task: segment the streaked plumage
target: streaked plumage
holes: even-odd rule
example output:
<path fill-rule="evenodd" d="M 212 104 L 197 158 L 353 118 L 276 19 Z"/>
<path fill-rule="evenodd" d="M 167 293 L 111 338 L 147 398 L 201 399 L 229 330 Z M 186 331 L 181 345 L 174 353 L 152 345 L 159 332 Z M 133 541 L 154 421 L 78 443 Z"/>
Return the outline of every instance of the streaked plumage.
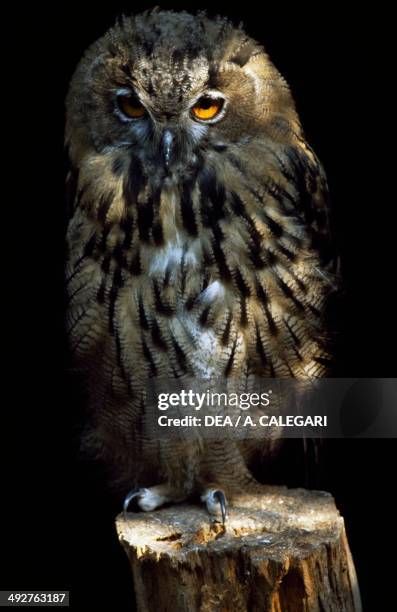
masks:
<path fill-rule="evenodd" d="M 72 167 L 68 179 L 71 196 L 71 215 L 67 237 L 69 252 L 67 278 L 69 298 L 68 325 L 71 350 L 84 377 L 89 399 L 85 445 L 112 468 L 113 484 L 126 491 L 136 485 L 147 487 L 167 482 L 179 491 L 169 495 L 176 500 L 189 493 L 202 493 L 211 482 L 230 493 L 252 481 L 247 463 L 256 449 L 229 441 L 201 445 L 148 442 L 144 433 L 145 414 L 154 408 L 146 404 L 144 392 L 148 377 L 211 377 L 256 375 L 266 377 L 319 377 L 325 373 L 329 357 L 323 313 L 330 286 L 331 257 L 327 216 L 327 187 L 323 170 L 303 134 L 289 88 L 259 44 L 224 19 L 210 20 L 201 15 L 155 11 L 124 19 L 87 51 L 72 80 L 67 101 L 66 143 Z M 223 97 L 222 118 L 208 124 L 193 119 L 190 108 L 206 92 Z M 117 101 L 133 90 L 146 110 L 143 118 L 128 120 Z M 166 500 L 162 489 L 160 498 L 148 507 Z"/>

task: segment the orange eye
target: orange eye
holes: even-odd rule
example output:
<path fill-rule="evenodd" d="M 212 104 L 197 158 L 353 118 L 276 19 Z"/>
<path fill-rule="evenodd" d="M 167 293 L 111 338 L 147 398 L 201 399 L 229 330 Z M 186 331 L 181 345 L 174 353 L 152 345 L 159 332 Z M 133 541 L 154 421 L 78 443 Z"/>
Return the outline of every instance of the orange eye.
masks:
<path fill-rule="evenodd" d="M 119 107 L 125 116 L 136 119 L 141 118 L 146 114 L 146 110 L 139 100 L 133 93 L 129 95 L 119 95 L 117 99 Z"/>
<path fill-rule="evenodd" d="M 201 97 L 197 102 L 192 108 L 192 112 L 195 117 L 200 120 L 204 121 L 212 119 L 218 115 L 222 108 L 224 102 L 222 98 Z"/>

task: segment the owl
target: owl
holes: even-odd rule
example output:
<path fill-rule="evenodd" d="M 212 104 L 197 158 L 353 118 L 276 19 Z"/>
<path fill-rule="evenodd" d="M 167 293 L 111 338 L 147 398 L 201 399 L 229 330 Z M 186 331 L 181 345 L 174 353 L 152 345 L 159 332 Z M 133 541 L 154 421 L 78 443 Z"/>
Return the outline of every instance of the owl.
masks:
<path fill-rule="evenodd" d="M 210 19 L 204 14 L 155 10 L 122 19 L 88 49 L 73 75 L 67 97 L 66 144 L 71 168 L 67 179 L 70 208 L 67 238 L 68 333 L 72 358 L 86 388 L 87 406 L 83 447 L 107 467 L 112 486 L 125 497 L 125 510 L 133 499 L 145 511 L 195 496 L 203 501 L 212 517 L 225 519 L 227 505 L 234 495 L 257 485 L 251 470 L 256 457 L 272 451 L 272 443 L 265 440 L 155 440 L 146 433 L 145 424 L 156 408 L 147 397 L 147 383 L 152 379 L 194 379 L 246 377 L 311 379 L 326 375 L 330 357 L 325 311 L 333 280 L 326 177 L 318 159 L 305 138 L 288 85 L 271 62 L 263 47 L 224 17 Z"/>

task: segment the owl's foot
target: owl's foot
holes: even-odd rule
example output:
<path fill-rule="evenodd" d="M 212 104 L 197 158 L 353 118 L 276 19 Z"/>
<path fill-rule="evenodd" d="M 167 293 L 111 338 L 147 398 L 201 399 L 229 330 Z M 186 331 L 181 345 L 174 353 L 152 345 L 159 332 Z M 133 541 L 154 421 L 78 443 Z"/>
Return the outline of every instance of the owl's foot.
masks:
<path fill-rule="evenodd" d="M 227 516 L 227 500 L 225 494 L 222 489 L 216 488 L 207 488 L 201 496 L 201 500 L 205 502 L 208 511 L 211 516 L 217 520 L 220 515 L 224 526 Z"/>
<path fill-rule="evenodd" d="M 123 505 L 124 520 L 127 518 L 127 512 L 131 502 L 132 502 L 135 498 L 140 509 L 144 511 L 151 511 L 161 506 L 166 503 L 173 502 L 180 502 L 186 499 L 186 494 L 180 490 L 169 486 L 168 484 L 162 484 L 147 488 L 137 488 L 129 492 L 125 498 Z"/>
<path fill-rule="evenodd" d="M 127 511 L 132 501 L 136 499 L 138 507 L 144 511 L 152 511 L 167 503 L 173 502 L 177 503 L 185 500 L 187 496 L 183 491 L 170 487 L 167 483 L 149 488 L 143 488 L 139 487 L 129 492 L 124 499 L 123 508 L 124 519 L 127 520 Z M 220 517 L 224 525 L 227 517 L 227 501 L 225 493 L 222 489 L 215 487 L 208 487 L 201 496 L 201 500 L 206 503 L 207 511 L 217 521 Z"/>

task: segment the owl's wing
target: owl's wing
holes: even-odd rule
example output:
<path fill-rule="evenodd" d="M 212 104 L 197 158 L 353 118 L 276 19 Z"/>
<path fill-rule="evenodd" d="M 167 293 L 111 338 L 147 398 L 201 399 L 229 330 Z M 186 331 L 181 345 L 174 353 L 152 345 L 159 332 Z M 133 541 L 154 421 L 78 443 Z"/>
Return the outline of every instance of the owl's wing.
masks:
<path fill-rule="evenodd" d="M 289 168 L 292 174 L 291 178 L 297 192 L 296 205 L 298 214 L 311 234 L 312 248 L 318 252 L 322 263 L 329 272 L 337 273 L 338 262 L 335 236 L 331 214 L 330 200 L 326 175 L 316 155 L 307 143 L 302 139 L 297 146 L 289 146 L 286 151 Z"/>

